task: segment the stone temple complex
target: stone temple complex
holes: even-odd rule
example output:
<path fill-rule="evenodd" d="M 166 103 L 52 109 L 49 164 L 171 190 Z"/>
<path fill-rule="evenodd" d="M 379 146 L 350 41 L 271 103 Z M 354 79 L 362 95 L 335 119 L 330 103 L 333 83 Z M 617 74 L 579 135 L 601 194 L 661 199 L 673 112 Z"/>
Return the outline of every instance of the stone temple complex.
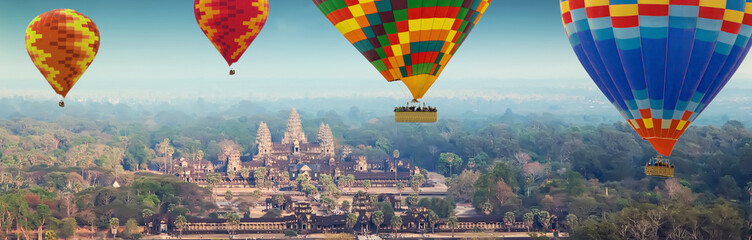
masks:
<path fill-rule="evenodd" d="M 206 184 L 208 174 L 219 173 L 223 175 L 222 180 L 216 184 L 237 187 L 249 186 L 253 181 L 253 171 L 258 168 L 263 167 L 268 171 L 267 180 L 274 182 L 280 178 L 294 180 L 300 175 L 306 175 L 312 180 L 316 181 L 321 174 L 327 174 L 336 179 L 340 176 L 348 174 L 354 175 L 356 187 L 362 180 L 369 180 L 373 186 L 395 186 L 398 181 L 408 185 L 411 172 L 416 170 L 403 160 L 383 159 L 369 159 L 365 156 L 352 154 L 351 146 L 338 146 L 329 124 L 321 123 L 314 141 L 309 141 L 304 131 L 300 117 L 295 108 L 291 110 L 287 123 L 286 130 L 280 140 L 274 142 L 270 129 L 266 123 L 260 122 L 257 130 L 255 145 L 257 150 L 253 156 L 242 156 L 241 151 L 236 144 L 229 144 L 221 147 L 215 164 L 205 160 L 192 161 L 185 159 L 178 160 L 178 166 L 181 170 L 178 175 L 187 181 L 202 184 Z M 251 172 L 249 177 L 244 178 L 242 172 Z"/>

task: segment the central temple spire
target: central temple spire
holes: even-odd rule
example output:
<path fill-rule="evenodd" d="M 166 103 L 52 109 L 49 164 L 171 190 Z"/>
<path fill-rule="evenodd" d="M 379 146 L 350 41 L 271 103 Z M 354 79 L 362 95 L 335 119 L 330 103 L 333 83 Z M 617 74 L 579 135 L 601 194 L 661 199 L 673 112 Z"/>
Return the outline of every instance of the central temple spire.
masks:
<path fill-rule="evenodd" d="M 283 144 L 293 144 L 296 140 L 300 143 L 308 143 L 303 130 L 301 121 L 300 117 L 295 108 L 293 108 L 290 114 L 287 125 L 287 130 L 284 134 L 282 141 Z"/>

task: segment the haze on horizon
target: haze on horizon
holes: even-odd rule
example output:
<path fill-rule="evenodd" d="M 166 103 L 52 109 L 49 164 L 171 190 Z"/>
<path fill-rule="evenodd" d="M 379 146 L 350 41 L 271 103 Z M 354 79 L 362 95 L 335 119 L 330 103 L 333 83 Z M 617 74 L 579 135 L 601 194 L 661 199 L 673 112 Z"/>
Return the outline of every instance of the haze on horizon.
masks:
<path fill-rule="evenodd" d="M 234 68 L 239 72 L 234 76 L 227 76 L 227 65 L 196 24 L 191 1 L 172 0 L 156 1 L 105 1 L 41 0 L 31 4 L 21 1 L 1 1 L 0 9 L 0 97 L 20 96 L 47 99 L 58 99 L 29 59 L 24 46 L 24 33 L 29 21 L 39 14 L 56 8 L 72 8 L 90 17 L 98 26 L 102 40 L 98 56 L 71 92 L 69 99 L 148 99 L 240 99 L 259 100 L 319 98 L 392 98 L 396 103 L 409 98 L 409 92 L 400 82 L 388 83 L 339 33 L 309 0 L 271 0 L 269 20 L 260 35 Z M 566 97 L 591 98 L 599 93 L 577 60 L 564 34 L 557 0 L 531 0 L 527 1 L 495 1 L 428 94 L 426 99 L 474 99 L 523 101 Z M 718 99 L 739 102 L 738 89 L 752 88 L 752 61 L 746 61 Z"/>

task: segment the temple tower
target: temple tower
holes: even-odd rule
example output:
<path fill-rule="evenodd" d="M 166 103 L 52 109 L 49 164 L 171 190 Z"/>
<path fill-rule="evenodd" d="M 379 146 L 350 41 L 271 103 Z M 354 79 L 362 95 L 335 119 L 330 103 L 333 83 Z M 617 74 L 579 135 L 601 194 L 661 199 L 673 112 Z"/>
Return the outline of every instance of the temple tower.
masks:
<path fill-rule="evenodd" d="M 317 138 L 322 150 L 322 155 L 325 157 L 333 158 L 335 153 L 335 145 L 333 135 L 331 129 L 328 124 L 321 123 Z"/>
<path fill-rule="evenodd" d="M 270 131 L 267 125 L 263 122 L 261 122 L 257 132 L 256 141 L 256 143 L 258 147 L 258 155 L 256 156 L 260 156 L 262 157 L 271 155 L 272 151 L 272 143 Z"/>
<path fill-rule="evenodd" d="M 240 155 L 240 151 L 230 144 L 229 146 L 224 146 L 218 155 L 218 160 L 222 161 L 226 161 L 227 171 L 238 171 L 242 168 L 241 164 Z"/>
<path fill-rule="evenodd" d="M 282 140 L 282 144 L 293 144 L 296 140 L 300 143 L 308 143 L 304 133 L 299 115 L 294 107 L 290 114 L 287 125 L 287 129 Z"/>

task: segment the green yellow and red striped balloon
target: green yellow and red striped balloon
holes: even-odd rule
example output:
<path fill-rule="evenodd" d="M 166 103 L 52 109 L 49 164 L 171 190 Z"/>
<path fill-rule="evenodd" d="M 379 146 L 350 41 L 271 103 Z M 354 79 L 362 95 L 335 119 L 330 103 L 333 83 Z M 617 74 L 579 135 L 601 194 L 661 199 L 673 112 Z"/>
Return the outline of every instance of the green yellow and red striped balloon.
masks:
<path fill-rule="evenodd" d="M 492 0 L 312 0 L 332 23 L 367 59 L 388 81 L 401 80 L 410 90 L 415 99 L 420 99 L 435 81 L 456 51 L 480 19 Z"/>

